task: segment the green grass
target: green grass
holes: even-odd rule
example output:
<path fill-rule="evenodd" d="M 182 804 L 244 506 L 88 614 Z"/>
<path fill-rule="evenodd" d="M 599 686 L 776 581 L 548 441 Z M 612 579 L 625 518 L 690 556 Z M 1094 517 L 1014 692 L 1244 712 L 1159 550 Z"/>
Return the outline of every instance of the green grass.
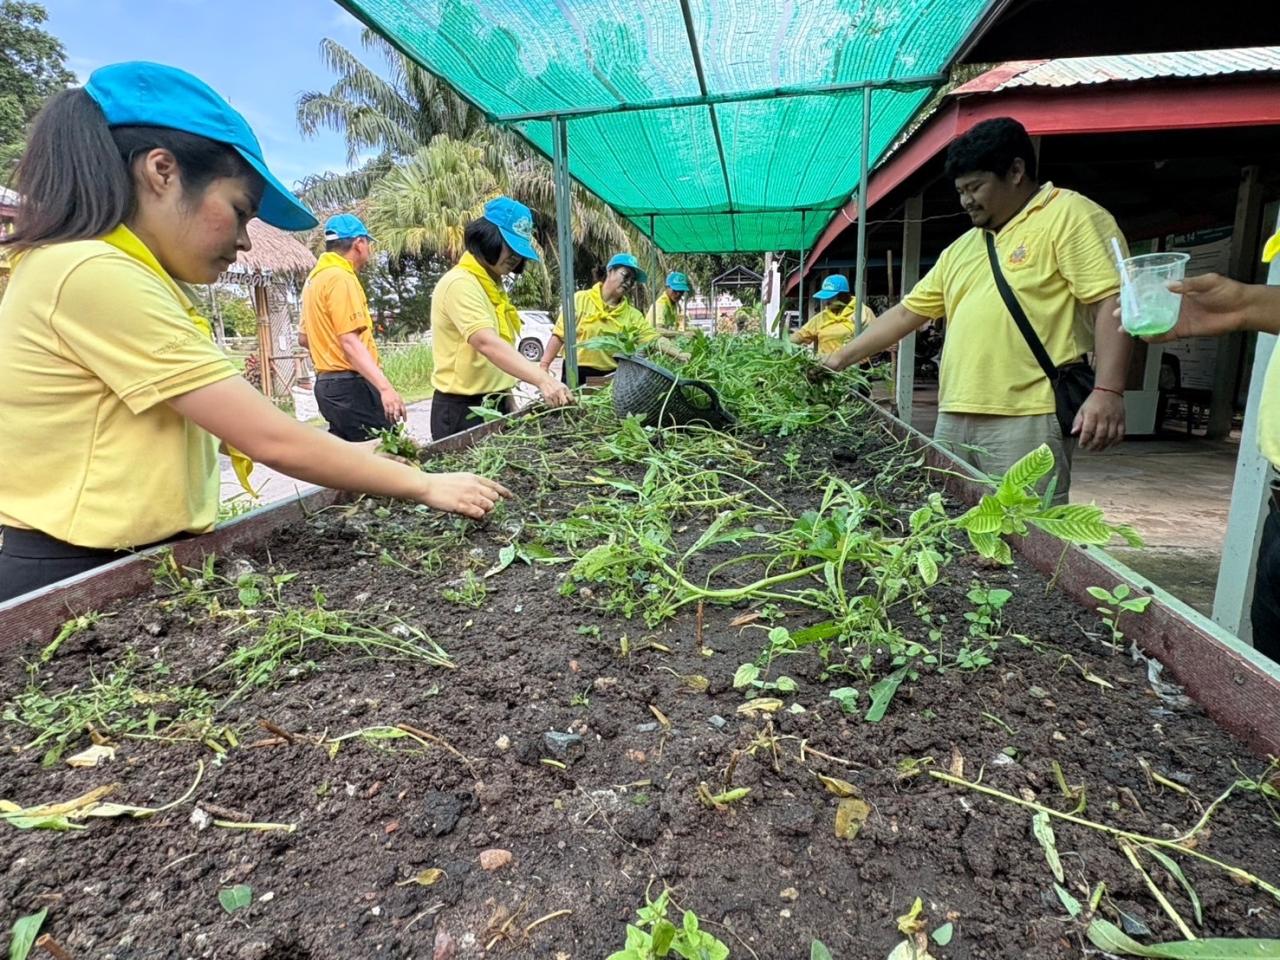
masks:
<path fill-rule="evenodd" d="M 428 397 L 432 394 L 431 377 L 433 369 L 433 358 L 431 346 L 426 343 L 386 351 L 381 357 L 384 372 L 406 403 L 413 403 Z"/>

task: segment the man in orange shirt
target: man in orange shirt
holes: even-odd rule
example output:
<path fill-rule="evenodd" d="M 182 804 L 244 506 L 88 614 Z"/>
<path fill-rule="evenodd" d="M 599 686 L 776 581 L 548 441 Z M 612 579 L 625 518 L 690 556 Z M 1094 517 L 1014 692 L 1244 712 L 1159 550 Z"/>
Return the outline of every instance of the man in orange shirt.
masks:
<path fill-rule="evenodd" d="M 372 239 L 361 220 L 350 213 L 332 217 L 325 225 L 326 250 L 308 277 L 302 292 L 301 344 L 309 350 L 317 375 L 315 394 L 319 408 L 334 435 L 349 441 L 365 441 L 376 431 L 391 427 L 406 417 L 405 404 L 380 367 L 377 347 L 372 335 L 372 321 L 357 271 L 368 264 Z"/>

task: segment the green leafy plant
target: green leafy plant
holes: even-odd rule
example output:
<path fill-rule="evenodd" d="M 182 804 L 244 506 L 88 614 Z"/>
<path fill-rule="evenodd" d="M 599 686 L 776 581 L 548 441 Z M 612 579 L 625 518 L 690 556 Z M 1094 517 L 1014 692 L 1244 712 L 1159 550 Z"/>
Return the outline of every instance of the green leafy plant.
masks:
<path fill-rule="evenodd" d="M 979 503 L 956 520 L 956 525 L 967 532 L 971 543 L 980 555 L 1007 565 L 1012 563 L 1012 552 L 1004 537 L 1008 535 L 1026 535 L 1030 527 L 1035 527 L 1068 544 L 1083 545 L 1105 545 L 1118 536 L 1134 547 L 1143 546 L 1142 540 L 1130 526 L 1107 523 L 1101 509 L 1095 505 L 1074 504 L 1051 506 L 1051 491 L 1042 496 L 1034 489 L 1054 469 L 1054 455 L 1047 445 L 1042 445 L 1015 463 L 997 484 L 994 492 L 983 497 Z"/>
<path fill-rule="evenodd" d="M 469 569 L 459 583 L 455 586 L 443 588 L 440 592 L 443 598 L 452 602 L 465 606 L 477 609 L 483 606 L 488 593 L 488 589 L 484 581 Z"/>
<path fill-rule="evenodd" d="M 419 461 L 421 454 L 419 444 L 409 435 L 407 427 L 404 423 L 398 423 L 393 426 L 375 431 L 374 435 L 378 440 L 377 450 L 415 463 Z"/>
<path fill-rule="evenodd" d="M 656 901 L 647 901 L 646 906 L 637 910 L 637 923 L 627 925 L 627 935 L 624 949 L 610 955 L 606 960 L 654 960 L 674 956 L 689 960 L 727 960 L 730 953 L 728 946 L 709 933 L 701 929 L 699 919 L 693 911 L 683 911 L 681 926 L 677 926 L 667 919 L 670 891 L 665 889 Z"/>
<path fill-rule="evenodd" d="M 1001 629 L 1001 611 L 1013 595 L 1011 591 L 1000 588 L 988 588 L 977 586 L 968 591 L 967 598 L 974 606 L 973 610 L 965 612 L 964 618 L 969 624 L 969 635 L 974 638 L 987 639 L 995 638 Z"/>
<path fill-rule="evenodd" d="M 1119 625 L 1121 615 L 1125 613 L 1138 614 L 1144 613 L 1152 601 L 1151 596 L 1131 597 L 1131 588 L 1125 584 L 1117 584 L 1112 592 L 1098 586 L 1091 586 L 1087 588 L 1090 595 L 1101 602 L 1097 609 L 1103 622 L 1111 632 L 1111 642 L 1118 647 L 1125 636 Z"/>

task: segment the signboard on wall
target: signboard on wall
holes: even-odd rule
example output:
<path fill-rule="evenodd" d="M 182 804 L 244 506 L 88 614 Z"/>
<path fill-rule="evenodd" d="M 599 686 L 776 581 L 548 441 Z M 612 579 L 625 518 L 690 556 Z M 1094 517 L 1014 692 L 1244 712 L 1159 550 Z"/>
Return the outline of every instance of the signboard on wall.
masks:
<path fill-rule="evenodd" d="M 1192 276 L 1213 272 L 1226 275 L 1229 269 L 1232 226 L 1200 230 L 1192 233 L 1172 235 L 1167 238 L 1165 250 L 1190 253 L 1186 274 Z M 1219 342 L 1217 338 L 1203 337 L 1177 341 L 1164 345 L 1164 353 L 1179 357 L 1181 387 L 1209 390 L 1213 388 Z"/>

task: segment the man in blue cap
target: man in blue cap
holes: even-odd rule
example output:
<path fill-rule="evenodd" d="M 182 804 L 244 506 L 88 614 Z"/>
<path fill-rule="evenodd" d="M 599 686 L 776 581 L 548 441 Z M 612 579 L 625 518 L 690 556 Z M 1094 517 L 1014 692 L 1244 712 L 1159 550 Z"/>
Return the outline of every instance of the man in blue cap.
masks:
<path fill-rule="evenodd" d="M 813 298 L 825 303 L 825 308 L 815 315 L 798 330 L 791 335 L 791 342 L 798 345 L 811 344 L 815 346 L 818 358 L 822 359 L 832 354 L 855 336 L 856 330 L 854 319 L 855 307 L 850 291 L 848 279 L 840 274 L 827 277 Z M 877 316 L 864 302 L 862 313 L 862 323 L 864 330 Z"/>
<path fill-rule="evenodd" d="M 664 290 L 654 301 L 647 314 L 648 322 L 663 336 L 675 336 L 686 331 L 686 319 L 684 314 L 679 311 L 678 306 L 686 293 L 690 292 L 691 288 L 687 275 L 681 272 L 673 271 L 667 275 Z"/>
<path fill-rule="evenodd" d="M 358 273 L 370 260 L 372 238 L 361 220 L 350 213 L 329 218 L 324 228 L 325 250 L 303 287 L 300 343 L 309 350 L 317 375 L 315 394 L 318 406 L 334 435 L 352 442 L 369 440 L 376 431 L 391 427 L 406 417 L 406 405 L 380 367 L 378 349 L 372 334 L 373 323 Z"/>

